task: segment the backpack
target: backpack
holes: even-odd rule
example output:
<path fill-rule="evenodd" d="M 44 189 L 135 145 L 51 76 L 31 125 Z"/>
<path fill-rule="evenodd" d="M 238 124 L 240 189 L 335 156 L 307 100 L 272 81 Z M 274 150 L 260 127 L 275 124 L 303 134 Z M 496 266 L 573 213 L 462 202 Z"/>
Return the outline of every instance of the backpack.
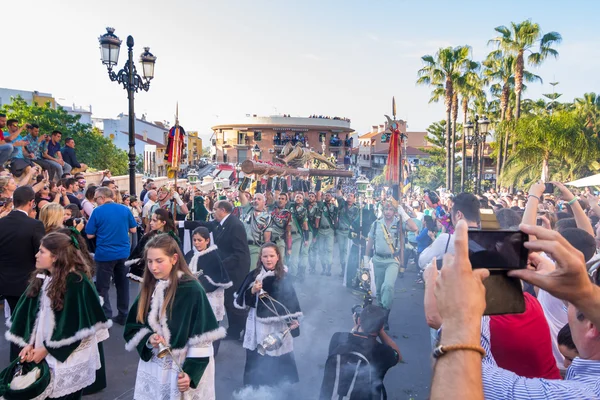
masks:
<path fill-rule="evenodd" d="M 380 397 L 374 395 L 373 388 L 373 382 L 375 378 L 373 375 L 373 370 L 368 359 L 361 353 L 354 351 L 348 351 L 343 344 L 332 352 L 328 357 L 325 364 L 324 377 L 321 388 L 320 400 L 375 400 Z M 386 398 L 384 394 L 382 398 Z"/>

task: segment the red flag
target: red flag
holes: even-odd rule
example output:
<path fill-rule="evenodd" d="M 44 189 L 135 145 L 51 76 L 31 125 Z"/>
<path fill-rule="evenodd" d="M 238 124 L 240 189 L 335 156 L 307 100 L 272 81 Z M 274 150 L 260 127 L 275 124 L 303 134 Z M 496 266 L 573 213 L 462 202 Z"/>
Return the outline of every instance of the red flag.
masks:
<path fill-rule="evenodd" d="M 386 180 L 392 185 L 400 185 L 400 171 L 401 149 L 401 133 L 397 122 L 393 121 L 389 126 L 390 132 L 389 146 L 387 163 Z"/>

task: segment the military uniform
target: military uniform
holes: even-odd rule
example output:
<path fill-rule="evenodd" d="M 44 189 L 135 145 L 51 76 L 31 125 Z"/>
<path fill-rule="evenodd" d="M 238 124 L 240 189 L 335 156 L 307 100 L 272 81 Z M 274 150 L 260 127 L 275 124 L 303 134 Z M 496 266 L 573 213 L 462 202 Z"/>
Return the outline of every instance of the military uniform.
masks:
<path fill-rule="evenodd" d="M 288 260 L 288 269 L 299 277 L 303 278 L 306 267 L 308 263 L 308 252 L 311 241 L 310 243 L 310 234 L 305 238 L 303 231 L 303 224 L 308 222 L 308 211 L 304 204 L 298 204 L 294 203 L 289 205 L 291 216 L 292 248 L 292 252 Z M 304 243 L 305 239 L 308 241 L 309 246 L 305 246 Z M 304 247 L 307 250 L 304 252 Z"/>
<path fill-rule="evenodd" d="M 286 255 L 286 233 L 288 225 L 291 221 L 291 212 L 286 209 L 282 209 L 276 206 L 272 209 L 271 214 L 272 221 L 271 226 L 271 242 L 276 244 L 280 252 L 281 256 L 285 259 Z"/>
<path fill-rule="evenodd" d="M 320 217 L 320 221 L 317 238 L 318 250 L 319 258 L 321 262 L 322 270 L 322 275 L 331 275 L 331 267 L 333 260 L 333 250 L 335 239 L 335 226 L 337 222 L 337 207 L 332 202 L 328 204 L 322 201 L 318 203 L 318 208 Z"/>
<path fill-rule="evenodd" d="M 383 218 L 375 221 L 372 225 L 369 234 L 369 240 L 373 241 L 373 255 L 372 259 L 374 271 L 378 303 L 387 310 L 391 309 L 394 296 L 394 289 L 400 266 L 400 264 L 393 251 L 387 242 L 384 227 L 387 231 L 396 250 L 400 249 L 398 240 L 399 234 L 398 230 L 402 229 L 400 220 L 396 216 L 388 227 Z"/>
<path fill-rule="evenodd" d="M 308 260 L 309 270 L 310 273 L 315 273 L 316 271 L 317 256 L 318 250 L 318 242 L 315 241 L 318 233 L 318 228 L 321 216 L 320 217 L 319 207 L 317 202 L 313 203 L 306 201 L 305 204 L 307 209 L 307 213 L 309 230 L 309 244 L 308 248 L 303 247 L 301 251 L 301 258 L 305 258 Z"/>
<path fill-rule="evenodd" d="M 349 240 L 349 234 L 352 224 L 359 214 L 359 207 L 355 204 L 349 206 L 345 199 L 340 196 L 337 197 L 338 205 L 338 224 L 335 235 L 336 237 L 339 253 L 341 268 L 341 275 L 343 278 L 346 265 L 347 265 Z"/>
<path fill-rule="evenodd" d="M 255 269 L 259 258 L 260 248 L 264 242 L 264 233 L 272 231 L 271 224 L 272 220 L 271 213 L 265 210 L 257 214 L 256 215 L 254 207 L 249 204 L 248 205 L 240 207 L 241 215 L 240 219 L 244 225 L 246 232 L 251 259 L 250 270 Z"/>

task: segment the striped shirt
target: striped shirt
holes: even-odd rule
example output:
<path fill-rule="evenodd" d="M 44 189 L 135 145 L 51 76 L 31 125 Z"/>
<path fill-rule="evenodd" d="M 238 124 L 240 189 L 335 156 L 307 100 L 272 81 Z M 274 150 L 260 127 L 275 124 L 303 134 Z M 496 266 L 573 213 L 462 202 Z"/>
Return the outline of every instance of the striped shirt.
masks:
<path fill-rule="evenodd" d="M 574 359 L 571 365 L 567 371 L 566 380 L 554 380 L 539 378 L 532 379 L 521 377 L 512 372 L 498 367 L 491 353 L 490 346 L 490 340 L 489 317 L 482 317 L 481 344 L 487 354 L 482 363 L 482 373 L 485 398 L 494 400 L 517 399 L 552 399 L 569 400 L 600 399 L 600 360 L 585 360 L 578 357 Z"/>

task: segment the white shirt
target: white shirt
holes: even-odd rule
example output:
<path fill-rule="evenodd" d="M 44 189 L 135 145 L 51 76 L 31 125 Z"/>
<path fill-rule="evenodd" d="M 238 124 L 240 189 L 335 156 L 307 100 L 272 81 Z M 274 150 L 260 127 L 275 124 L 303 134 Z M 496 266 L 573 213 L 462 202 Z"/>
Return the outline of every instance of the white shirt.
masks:
<path fill-rule="evenodd" d="M 227 214 L 220 222 L 220 225 L 223 226 L 223 225 L 226 220 L 230 215 L 231 214 Z"/>
<path fill-rule="evenodd" d="M 142 214 L 142 218 L 148 218 L 148 215 L 153 206 L 157 203 L 149 199 L 148 200 L 144 206 L 143 205 Z"/>
<path fill-rule="evenodd" d="M 557 336 L 559 332 L 568 322 L 567 307 L 563 301 L 551 295 L 547 292 L 541 289 L 540 288 L 537 297 L 538 300 L 541 305 L 549 327 L 552 341 L 552 349 L 554 357 L 560 370 L 564 370 L 564 357 L 560 352 L 558 348 Z"/>
<path fill-rule="evenodd" d="M 440 266 L 444 254 L 448 253 L 450 254 L 454 254 L 454 242 L 455 236 L 447 233 L 441 233 L 433 242 L 433 243 L 422 252 L 419 258 L 419 268 L 424 269 L 432 261 L 434 257 L 438 260 Z"/>

